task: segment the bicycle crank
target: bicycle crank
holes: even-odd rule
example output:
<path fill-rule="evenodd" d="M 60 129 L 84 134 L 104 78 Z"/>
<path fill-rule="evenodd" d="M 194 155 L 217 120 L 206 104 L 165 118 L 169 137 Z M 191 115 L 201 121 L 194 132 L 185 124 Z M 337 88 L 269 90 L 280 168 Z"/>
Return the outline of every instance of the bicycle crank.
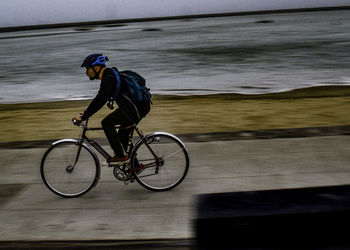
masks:
<path fill-rule="evenodd" d="M 131 172 L 130 167 L 126 164 L 125 164 L 121 166 L 115 166 L 113 170 L 113 173 L 116 179 L 120 181 L 128 181 L 130 180 Z"/>

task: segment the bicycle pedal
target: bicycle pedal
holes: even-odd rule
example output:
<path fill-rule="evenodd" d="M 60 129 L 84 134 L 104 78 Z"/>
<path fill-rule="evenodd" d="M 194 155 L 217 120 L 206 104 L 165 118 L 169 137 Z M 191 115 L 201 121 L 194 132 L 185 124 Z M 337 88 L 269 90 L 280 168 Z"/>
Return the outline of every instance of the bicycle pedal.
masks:
<path fill-rule="evenodd" d="M 102 166 L 105 167 L 111 168 L 116 166 L 117 165 L 112 165 L 105 161 L 105 162 L 102 163 Z"/>

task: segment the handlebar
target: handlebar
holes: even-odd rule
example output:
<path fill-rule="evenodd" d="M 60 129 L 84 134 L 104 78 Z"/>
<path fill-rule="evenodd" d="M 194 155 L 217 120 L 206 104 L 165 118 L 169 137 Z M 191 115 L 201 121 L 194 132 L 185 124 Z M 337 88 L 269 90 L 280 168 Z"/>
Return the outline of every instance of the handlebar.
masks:
<path fill-rule="evenodd" d="M 93 128 L 89 128 L 88 126 L 88 123 L 89 119 L 88 119 L 84 121 L 78 121 L 77 119 L 73 118 L 72 121 L 72 123 L 76 126 L 83 128 L 85 130 L 102 130 L 102 127 Z"/>
<path fill-rule="evenodd" d="M 74 117 L 73 119 L 72 117 L 72 123 L 77 126 L 79 126 L 84 122 L 82 120 L 78 120 Z M 83 114 L 81 113 L 77 115 L 80 117 L 82 117 Z M 88 119 L 85 121 L 85 125 L 87 125 Z"/>
<path fill-rule="evenodd" d="M 86 129 L 87 130 L 102 130 L 102 127 L 92 128 L 88 128 L 87 124 L 88 124 L 89 119 L 88 119 L 84 121 L 78 121 L 77 119 L 73 118 L 72 121 L 72 123 L 76 126 L 82 127 Z M 124 129 L 136 128 L 137 124 L 131 124 L 133 125 L 126 126 L 116 125 L 115 128 Z"/>
<path fill-rule="evenodd" d="M 83 121 L 79 121 L 75 118 L 73 118 L 72 121 L 73 124 L 77 126 L 80 126 Z"/>

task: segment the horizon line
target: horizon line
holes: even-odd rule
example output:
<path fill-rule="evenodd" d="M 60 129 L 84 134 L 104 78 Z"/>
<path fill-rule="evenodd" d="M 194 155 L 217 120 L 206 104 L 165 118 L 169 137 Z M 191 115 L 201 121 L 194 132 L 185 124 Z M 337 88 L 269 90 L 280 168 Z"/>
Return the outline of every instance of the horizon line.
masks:
<path fill-rule="evenodd" d="M 59 28 L 74 27 L 89 26 L 108 25 L 141 22 L 161 21 L 186 19 L 205 18 L 219 17 L 232 16 L 255 15 L 270 14 L 288 13 L 309 12 L 325 11 L 346 10 L 350 10 L 350 6 L 337 6 L 335 7 L 326 7 L 291 9 L 283 9 L 269 10 L 255 11 L 235 12 L 204 14 L 187 15 L 175 16 L 154 17 L 144 18 L 137 18 L 119 19 L 111 20 L 95 21 L 83 22 L 61 23 L 46 24 L 36 25 L 20 26 L 4 27 L 0 27 L 0 33 L 22 31 L 29 30 L 50 29 Z"/>

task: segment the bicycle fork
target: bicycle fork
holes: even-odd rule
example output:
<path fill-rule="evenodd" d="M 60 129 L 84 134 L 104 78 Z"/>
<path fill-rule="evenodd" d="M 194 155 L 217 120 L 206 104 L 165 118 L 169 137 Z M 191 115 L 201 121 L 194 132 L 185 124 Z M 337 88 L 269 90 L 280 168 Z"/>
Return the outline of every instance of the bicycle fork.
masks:
<path fill-rule="evenodd" d="M 83 129 L 82 133 L 80 137 L 77 141 L 76 144 L 78 147 L 78 148 L 75 160 L 73 164 L 74 165 L 71 165 L 67 166 L 66 171 L 69 175 L 70 174 L 73 172 L 76 165 L 80 156 L 80 155 L 84 140 L 85 137 L 86 139 L 87 124 L 86 124 Z"/>
<path fill-rule="evenodd" d="M 71 174 L 72 174 L 77 163 L 80 155 L 83 142 L 83 139 L 79 139 L 76 144 L 78 147 L 78 148 L 75 160 L 73 164 L 68 165 L 66 169 L 66 173 Z"/>

